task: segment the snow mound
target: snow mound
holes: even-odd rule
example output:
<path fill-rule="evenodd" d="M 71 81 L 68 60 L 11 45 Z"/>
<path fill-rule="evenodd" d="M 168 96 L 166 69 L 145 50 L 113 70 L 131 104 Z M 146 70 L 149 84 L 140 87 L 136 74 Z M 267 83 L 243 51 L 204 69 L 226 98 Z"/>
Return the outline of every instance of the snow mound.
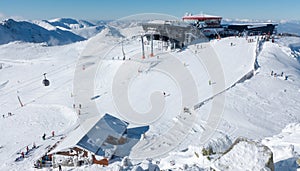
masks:
<path fill-rule="evenodd" d="M 227 135 L 223 135 L 223 137 L 219 137 L 215 139 L 210 140 L 208 143 L 208 149 L 211 149 L 213 153 L 222 153 L 226 151 L 232 144 L 232 142 L 228 136 Z"/>
<path fill-rule="evenodd" d="M 249 140 L 242 138 L 238 138 L 235 142 L 229 149 L 225 154 L 215 161 L 212 167 L 216 170 L 223 170 L 221 171 L 230 170 L 274 170 L 273 155 L 271 150 L 266 146 L 262 144 Z"/>
<path fill-rule="evenodd" d="M 172 152 L 166 157 L 160 160 L 160 162 L 159 166 L 162 170 L 166 170 L 170 169 L 175 170 L 199 170 L 207 167 L 210 165 L 210 161 L 208 160 L 207 156 L 203 156 L 201 147 L 193 146 L 189 146 L 187 149 L 179 152 Z"/>
<path fill-rule="evenodd" d="M 300 123 L 293 123 L 288 125 L 283 129 L 281 133 L 272 137 L 265 138 L 262 142 L 262 143 L 266 145 L 273 151 L 274 157 L 275 169 L 278 170 L 296 170 L 298 166 L 296 162 L 299 157 L 300 151 Z"/>
<path fill-rule="evenodd" d="M 3 21 L 0 25 L 0 38 L 1 36 L 0 44 L 4 44 L 15 41 L 31 42 L 36 43 L 40 43 L 44 42 L 48 44 L 49 45 L 62 45 L 85 40 L 84 38 L 75 34 L 71 32 L 62 30 L 60 29 L 52 30 L 48 30 L 38 25 L 25 21 L 16 21 L 12 19 L 10 19 Z"/>

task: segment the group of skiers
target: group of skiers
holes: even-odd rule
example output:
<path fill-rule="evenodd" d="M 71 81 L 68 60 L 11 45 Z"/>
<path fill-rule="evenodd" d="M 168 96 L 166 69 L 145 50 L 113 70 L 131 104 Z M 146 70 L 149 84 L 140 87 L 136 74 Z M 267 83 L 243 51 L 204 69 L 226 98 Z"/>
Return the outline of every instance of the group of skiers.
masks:
<path fill-rule="evenodd" d="M 126 60 L 126 57 L 125 56 L 121 58 L 118 56 L 116 57 L 118 58 L 113 57 L 110 59 L 115 60 L 121 60 L 122 58 L 123 61 Z M 127 58 L 129 60 L 131 60 L 131 58 Z"/>
<path fill-rule="evenodd" d="M 251 43 L 256 41 L 253 39 L 248 39 L 248 43 Z"/>
<path fill-rule="evenodd" d="M 217 83 L 216 82 L 212 82 L 210 79 L 208 82 L 208 85 L 212 85 Z"/>
<path fill-rule="evenodd" d="M 46 133 L 44 133 L 42 137 L 43 140 L 46 140 Z M 51 133 L 52 137 L 56 136 L 55 135 L 55 132 L 53 130 Z"/>
<path fill-rule="evenodd" d="M 11 112 L 8 112 L 7 118 L 8 117 L 9 117 L 13 115 Z M 5 115 L 3 113 L 2 117 L 5 118 Z"/>
<path fill-rule="evenodd" d="M 288 79 L 288 77 L 285 73 L 284 75 L 284 72 L 281 72 L 281 74 L 275 73 L 272 69 L 271 74 L 271 76 L 276 77 L 283 77 L 285 81 L 286 80 Z"/>
<path fill-rule="evenodd" d="M 30 151 L 31 150 L 35 149 L 36 147 L 35 143 L 34 142 L 31 149 L 29 149 L 29 146 L 26 146 L 25 152 L 26 151 L 24 154 L 23 150 L 20 154 L 22 155 L 19 157 L 24 158 L 25 158 L 25 154 L 26 156 Z"/>
<path fill-rule="evenodd" d="M 82 107 L 82 105 L 80 104 L 78 106 L 80 110 Z M 76 105 L 74 103 L 73 106 L 74 110 L 76 107 Z"/>
<path fill-rule="evenodd" d="M 82 106 L 80 103 L 78 106 L 79 110 L 78 108 L 78 115 L 82 114 L 81 113 L 81 110 Z M 74 110 L 76 107 L 76 105 L 74 103 L 73 106 Z"/>

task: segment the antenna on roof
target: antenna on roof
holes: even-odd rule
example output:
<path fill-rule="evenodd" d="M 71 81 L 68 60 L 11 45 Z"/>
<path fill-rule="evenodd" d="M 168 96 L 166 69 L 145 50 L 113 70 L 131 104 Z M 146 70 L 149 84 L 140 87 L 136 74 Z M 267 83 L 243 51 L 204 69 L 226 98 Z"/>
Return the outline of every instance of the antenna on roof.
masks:
<path fill-rule="evenodd" d="M 143 36 L 144 35 L 141 35 L 141 39 L 142 47 L 142 59 L 145 59 L 144 43 Z"/>
<path fill-rule="evenodd" d="M 151 50 L 150 57 L 153 57 L 154 56 L 153 49 L 153 38 L 154 40 L 153 36 L 153 32 L 152 31 L 150 36 L 152 37 L 150 37 L 151 41 Z"/>
<path fill-rule="evenodd" d="M 122 50 L 123 56 L 123 60 L 125 60 L 125 54 L 123 44 L 123 39 L 122 41 Z"/>

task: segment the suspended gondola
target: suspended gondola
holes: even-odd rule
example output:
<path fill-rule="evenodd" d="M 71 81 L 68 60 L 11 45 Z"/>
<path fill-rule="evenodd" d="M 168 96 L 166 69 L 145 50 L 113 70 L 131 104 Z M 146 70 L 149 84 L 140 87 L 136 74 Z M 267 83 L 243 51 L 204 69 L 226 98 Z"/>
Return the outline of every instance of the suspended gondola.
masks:
<path fill-rule="evenodd" d="M 50 85 L 50 81 L 46 78 L 46 73 L 42 74 L 44 75 L 44 80 L 42 82 L 44 86 L 49 86 Z"/>

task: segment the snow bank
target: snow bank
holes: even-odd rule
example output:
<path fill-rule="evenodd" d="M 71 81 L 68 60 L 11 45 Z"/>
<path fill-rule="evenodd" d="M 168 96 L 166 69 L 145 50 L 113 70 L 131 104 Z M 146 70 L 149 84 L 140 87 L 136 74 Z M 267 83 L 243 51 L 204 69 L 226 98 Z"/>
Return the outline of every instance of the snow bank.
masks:
<path fill-rule="evenodd" d="M 202 155 L 202 147 L 190 146 L 187 149 L 180 152 L 171 152 L 167 157 L 163 158 L 159 161 L 159 165 L 162 170 L 169 170 L 167 169 L 176 170 L 188 169 L 197 168 L 204 168 L 209 166 L 210 164 L 210 162 L 207 157 Z"/>
<path fill-rule="evenodd" d="M 235 142 L 231 148 L 222 156 L 214 162 L 212 167 L 213 169 L 222 171 L 229 170 L 227 171 L 236 170 L 274 170 L 273 157 L 272 151 L 268 148 L 268 147 L 256 142 L 241 138 L 240 138 L 235 141 Z"/>
<path fill-rule="evenodd" d="M 265 145 L 269 147 L 272 151 L 274 155 L 274 159 L 275 167 L 276 170 L 295 170 L 299 167 L 296 162 L 300 157 L 299 155 L 300 153 L 300 123 L 293 123 L 288 125 L 283 129 L 281 133 L 272 137 L 265 138 L 262 142 Z"/>

